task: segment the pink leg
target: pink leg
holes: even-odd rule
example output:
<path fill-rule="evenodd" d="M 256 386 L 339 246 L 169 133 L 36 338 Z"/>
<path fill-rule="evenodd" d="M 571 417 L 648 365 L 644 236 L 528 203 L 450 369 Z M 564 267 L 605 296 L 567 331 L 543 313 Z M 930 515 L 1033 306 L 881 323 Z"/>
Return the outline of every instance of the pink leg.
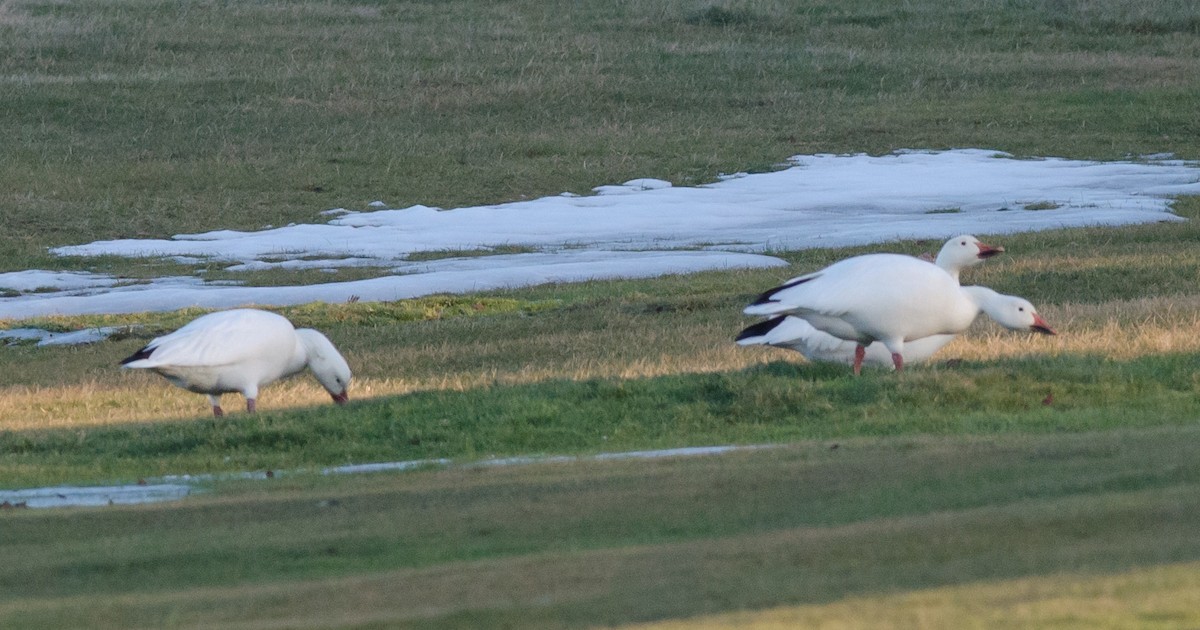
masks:
<path fill-rule="evenodd" d="M 862 364 L 865 357 L 866 347 L 860 343 L 856 345 L 855 352 L 855 357 L 853 367 L 853 372 L 855 376 L 860 376 Z"/>
<path fill-rule="evenodd" d="M 255 399 L 251 398 L 247 398 L 247 411 L 250 413 L 254 413 L 256 410 L 256 404 Z"/>
<path fill-rule="evenodd" d="M 892 357 L 896 373 L 902 371 L 903 367 L 903 359 L 902 354 L 893 352 Z"/>

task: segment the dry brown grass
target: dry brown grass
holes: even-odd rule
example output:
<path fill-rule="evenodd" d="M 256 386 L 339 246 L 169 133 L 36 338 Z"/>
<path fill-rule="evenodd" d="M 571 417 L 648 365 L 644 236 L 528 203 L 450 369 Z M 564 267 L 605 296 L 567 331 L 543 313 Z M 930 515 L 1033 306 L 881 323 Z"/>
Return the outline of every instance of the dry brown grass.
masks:
<path fill-rule="evenodd" d="M 826 630 L 921 630 L 987 628 L 1076 628 L 1080 630 L 1102 628 L 1193 628 L 1200 625 L 1200 563 L 1183 563 L 1102 576 L 1068 574 L 975 584 L 870 597 L 857 597 L 822 605 L 787 607 L 657 623 L 622 626 L 630 630 L 710 630 L 733 628 L 748 630 L 788 630 L 799 628 Z"/>
<path fill-rule="evenodd" d="M 742 370 L 754 365 L 777 360 L 804 361 L 796 352 L 767 348 L 742 348 L 730 342 L 735 329 L 724 322 L 644 328 L 625 326 L 575 335 L 560 333 L 537 338 L 537 343 L 560 350 L 545 353 L 544 359 L 517 365 L 504 362 L 503 357 L 517 351 L 513 346 L 531 342 L 528 338 L 487 340 L 460 344 L 415 345 L 365 352 L 350 358 L 358 373 L 351 392 L 355 401 L 432 390 L 463 391 L 495 385 L 517 385 L 558 379 L 581 380 L 600 378 L 637 379 L 675 374 Z M 1098 355 L 1113 360 L 1128 360 L 1160 353 L 1200 353 L 1200 297 L 1151 298 L 1095 304 L 1067 304 L 1040 309 L 1059 333 L 1056 337 L 1008 332 L 984 318 L 939 353 L 934 360 L 958 359 L 981 361 L 1027 356 Z M 156 375 L 115 369 L 110 378 L 60 386 L 12 386 L 0 389 L 0 427 L 13 430 L 103 426 L 125 423 L 175 421 L 209 415 L 205 397 L 175 388 Z M 284 409 L 329 404 L 328 395 L 307 375 L 266 387 L 259 401 L 262 410 Z M 239 395 L 226 395 L 224 405 L 229 412 L 241 413 L 243 402 Z M 420 360 L 433 365 L 432 369 L 408 370 L 404 367 Z M 462 367 L 438 370 L 443 365 Z"/>
<path fill-rule="evenodd" d="M 970 333 L 958 339 L 941 352 L 945 356 L 958 356 L 973 360 L 985 360 L 1029 354 L 1056 356 L 1066 354 L 1084 354 L 1099 355 L 1115 360 L 1125 360 L 1162 353 L 1184 353 L 1200 351 L 1200 295 L 1181 298 L 1152 298 L 1116 301 L 1100 304 L 1067 304 L 1038 310 L 1059 332 L 1058 336 L 1022 335 L 1005 332 L 989 322 L 978 321 Z"/>

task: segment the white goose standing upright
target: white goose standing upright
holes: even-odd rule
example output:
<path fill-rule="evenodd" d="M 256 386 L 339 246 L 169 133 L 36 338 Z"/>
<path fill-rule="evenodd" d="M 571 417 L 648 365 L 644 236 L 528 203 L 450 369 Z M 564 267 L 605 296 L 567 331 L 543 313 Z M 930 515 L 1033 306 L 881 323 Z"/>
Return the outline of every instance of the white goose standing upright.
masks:
<path fill-rule="evenodd" d="M 872 254 L 846 259 L 813 273 L 799 277 L 766 292 L 744 310 L 745 314 L 770 316 L 793 315 L 804 319 L 815 328 L 840 339 L 856 342 L 853 365 L 855 374 L 860 373 L 866 347 L 877 340 L 886 347 L 897 371 L 903 368 L 905 343 L 935 335 L 957 334 L 967 329 L 981 310 L 1006 328 L 1056 334 L 1030 303 L 1020 298 L 1002 295 L 983 287 L 961 287 L 954 276 L 934 264 L 908 256 L 893 254 Z"/>
<path fill-rule="evenodd" d="M 736 338 L 738 345 L 767 345 L 798 351 L 809 360 L 841 363 L 851 365 L 855 362 L 857 342 L 844 340 L 817 329 L 802 318 L 788 315 L 779 315 L 745 328 Z M 1005 251 L 1004 247 L 990 245 L 971 235 L 963 234 L 947 240 L 937 254 L 934 263 L 957 281 L 961 271 Z M 940 334 L 909 341 L 905 344 L 904 359 L 908 363 L 925 361 L 955 338 L 956 334 Z M 893 366 L 891 354 L 882 343 L 875 342 L 866 347 L 863 363 Z"/>
<path fill-rule="evenodd" d="M 208 395 L 215 416 L 223 416 L 220 394 L 239 392 L 245 396 L 248 412 L 255 412 L 259 387 L 308 368 L 338 404 L 347 402 L 351 371 L 344 358 L 324 335 L 313 329 L 296 329 L 286 317 L 256 309 L 235 309 L 201 316 L 172 333 L 154 339 L 139 351 L 121 361 L 123 368 L 149 369 L 163 376 L 173 384 L 190 391 Z"/>

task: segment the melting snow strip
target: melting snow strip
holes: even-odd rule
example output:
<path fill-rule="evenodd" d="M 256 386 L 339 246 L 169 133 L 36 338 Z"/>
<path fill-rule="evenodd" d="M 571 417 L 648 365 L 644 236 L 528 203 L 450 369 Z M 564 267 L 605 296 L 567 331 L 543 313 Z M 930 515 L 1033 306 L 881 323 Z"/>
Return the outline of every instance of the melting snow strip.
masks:
<path fill-rule="evenodd" d="M 171 484 L 148 484 L 142 485 L 107 486 L 89 487 L 63 486 L 8 491 L 0 489 L 0 507 L 15 508 L 37 508 L 99 506 L 150 503 L 177 500 L 189 495 L 194 489 L 191 485 Z"/>
<path fill-rule="evenodd" d="M 307 473 L 306 468 L 293 471 L 262 471 L 218 474 L 180 475 L 168 475 L 155 479 L 153 483 L 141 483 L 134 485 L 86 487 L 66 486 L 13 490 L 0 490 L 0 508 L 88 507 L 152 503 L 179 500 L 197 491 L 196 485 L 218 481 L 239 480 L 263 480 L 283 475 Z M 321 475 L 339 475 L 412 470 L 430 467 L 459 467 L 466 468 L 499 467 L 546 463 L 560 463 L 711 456 L 733 452 L 772 449 L 781 445 L 761 444 L 757 445 L 729 445 L 602 453 L 588 456 L 522 456 L 487 459 L 456 464 L 453 460 L 444 458 L 346 465 L 320 469 Z"/>

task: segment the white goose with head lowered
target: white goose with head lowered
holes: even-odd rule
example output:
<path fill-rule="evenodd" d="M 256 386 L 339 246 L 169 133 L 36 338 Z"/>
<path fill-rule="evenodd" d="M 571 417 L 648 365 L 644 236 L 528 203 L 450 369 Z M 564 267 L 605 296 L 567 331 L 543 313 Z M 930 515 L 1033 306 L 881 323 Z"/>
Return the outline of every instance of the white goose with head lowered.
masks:
<path fill-rule="evenodd" d="M 1030 303 L 1020 298 L 1002 295 L 983 287 L 960 287 L 956 278 L 937 265 L 908 256 L 893 254 L 871 254 L 846 259 L 814 273 L 799 277 L 766 292 L 743 311 L 747 314 L 768 316 L 791 315 L 804 319 L 815 328 L 840 339 L 856 343 L 853 365 L 856 375 L 860 372 L 867 346 L 877 341 L 885 346 L 896 369 L 903 369 L 905 343 L 936 335 L 956 335 L 967 329 L 981 310 L 1006 328 L 1056 334 Z"/>
<path fill-rule="evenodd" d="M 740 346 L 767 345 L 794 350 L 813 361 L 835 362 L 852 365 L 855 359 L 857 342 L 844 340 L 817 329 L 800 317 L 779 315 L 745 328 L 735 339 Z M 1003 247 L 990 245 L 971 235 L 960 235 L 946 241 L 933 262 L 957 281 L 961 271 L 1005 251 Z M 905 342 L 904 359 L 906 363 L 921 362 L 928 359 L 958 335 L 952 334 L 940 334 Z M 894 366 L 891 354 L 882 343 L 874 342 L 866 347 L 863 363 L 885 366 Z"/>
<path fill-rule="evenodd" d="M 235 309 L 201 316 L 172 333 L 155 339 L 137 352 L 120 362 L 124 368 L 149 369 L 163 376 L 172 383 L 187 390 L 208 395 L 215 415 L 221 417 L 220 394 L 237 392 L 245 395 L 248 412 L 254 412 L 260 387 L 308 368 L 338 404 L 347 402 L 351 371 L 344 358 L 324 335 L 313 329 L 296 329 L 284 316 L 256 309 Z"/>

